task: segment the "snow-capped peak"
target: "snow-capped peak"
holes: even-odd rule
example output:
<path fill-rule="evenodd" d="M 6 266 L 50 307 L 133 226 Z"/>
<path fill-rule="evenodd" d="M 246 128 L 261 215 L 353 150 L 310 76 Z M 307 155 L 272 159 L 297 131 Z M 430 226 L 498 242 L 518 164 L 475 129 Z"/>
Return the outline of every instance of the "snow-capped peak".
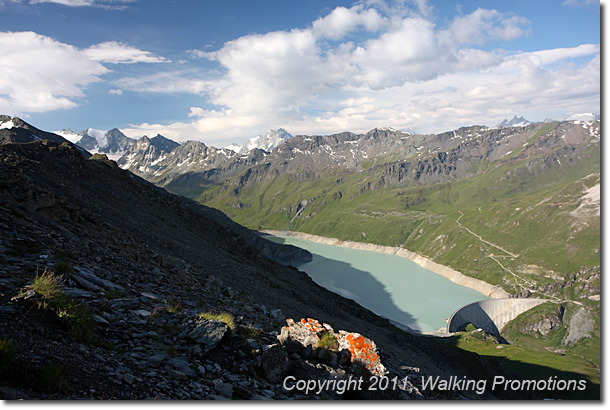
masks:
<path fill-rule="evenodd" d="M 224 147 L 240 154 L 245 154 L 256 148 L 269 152 L 293 136 L 284 129 L 280 128 L 276 130 L 270 130 L 264 135 L 266 136 L 259 135 L 250 139 L 244 144 L 240 146 L 240 145 L 234 143 Z"/>
<path fill-rule="evenodd" d="M 91 153 L 101 153 L 105 154 L 111 159 L 116 160 L 124 154 L 130 146 L 134 145 L 136 141 L 124 135 L 121 131 L 116 128 L 108 131 L 100 130 L 92 128 L 88 128 L 87 130 L 75 133 L 70 129 L 64 129 L 55 133 Z"/>
<path fill-rule="evenodd" d="M 516 115 L 509 121 L 508 119 L 505 119 L 500 123 L 495 127 L 524 127 L 533 123 L 523 117 L 517 117 Z"/>

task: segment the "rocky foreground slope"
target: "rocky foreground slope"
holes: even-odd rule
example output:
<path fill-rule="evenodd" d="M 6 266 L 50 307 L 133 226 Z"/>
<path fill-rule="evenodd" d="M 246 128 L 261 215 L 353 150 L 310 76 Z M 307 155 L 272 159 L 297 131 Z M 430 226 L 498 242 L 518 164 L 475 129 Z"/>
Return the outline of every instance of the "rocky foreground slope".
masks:
<path fill-rule="evenodd" d="M 354 303 L 317 286 L 303 273 L 270 260 L 245 238 L 245 233 L 206 207 L 166 192 L 122 169 L 99 154 L 87 159 L 74 145 L 42 139 L 26 143 L 8 143 L 0 146 L 0 398 L 177 399 L 258 399 L 377 398 L 392 399 L 517 398 L 510 393 L 461 391 L 425 391 L 418 387 L 418 375 L 483 379 L 499 374 L 514 378 L 496 364 L 425 337 L 408 334 Z M 363 352 L 383 364 L 384 373 L 391 378 L 411 376 L 400 388 L 374 392 L 357 390 L 340 394 L 332 390 L 315 393 L 283 388 L 284 378 L 327 380 L 365 374 L 353 359 Z M 339 349 L 332 339 L 323 347 L 314 339 L 287 338 L 285 327 L 287 319 L 314 318 L 336 330 L 331 333 L 356 344 Z M 374 342 L 375 349 L 362 351 L 364 341 Z M 41 288 L 40 279 L 47 279 L 46 290 Z"/>

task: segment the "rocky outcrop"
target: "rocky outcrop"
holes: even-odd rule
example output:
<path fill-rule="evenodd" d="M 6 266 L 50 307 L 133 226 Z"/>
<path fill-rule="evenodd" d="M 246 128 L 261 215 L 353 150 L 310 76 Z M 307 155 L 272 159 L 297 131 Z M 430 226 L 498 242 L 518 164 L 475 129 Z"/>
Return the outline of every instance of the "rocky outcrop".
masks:
<path fill-rule="evenodd" d="M 573 314 L 570 320 L 567 334 L 562 342 L 565 346 L 576 342 L 583 338 L 590 337 L 594 331 L 595 325 L 595 321 L 589 309 L 582 307 Z"/>
<path fill-rule="evenodd" d="M 331 364 L 339 363 L 345 365 L 347 361 L 352 364 L 354 374 L 358 372 L 358 376 L 366 376 L 368 380 L 371 375 L 384 376 L 387 372 L 380 359 L 376 346 L 374 342 L 357 333 L 353 333 L 342 330 L 335 332 L 331 326 L 325 323 L 321 325 L 316 319 L 308 318 L 296 322 L 292 319 L 287 319 L 287 326 L 283 327 L 278 339 L 282 345 L 294 346 L 299 343 L 302 347 L 296 351 L 307 352 L 305 356 L 316 355 L 313 349 L 318 349 L 323 339 L 327 340 L 323 347 L 318 350 L 317 357 L 328 358 Z"/>

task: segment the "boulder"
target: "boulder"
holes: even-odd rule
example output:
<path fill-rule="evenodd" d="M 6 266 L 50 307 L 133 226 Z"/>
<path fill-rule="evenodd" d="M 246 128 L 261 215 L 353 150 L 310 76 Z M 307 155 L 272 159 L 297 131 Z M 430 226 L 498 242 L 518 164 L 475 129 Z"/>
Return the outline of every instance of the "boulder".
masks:
<path fill-rule="evenodd" d="M 200 345 L 202 349 L 202 355 L 204 355 L 211 350 L 216 347 L 229 331 L 228 325 L 223 322 L 214 320 L 206 320 L 197 326 L 196 328 L 186 335 L 186 338 L 191 341 Z"/>
<path fill-rule="evenodd" d="M 371 340 L 359 334 L 341 330 L 337 332 L 328 324 L 320 324 L 317 320 L 309 318 L 296 322 L 292 319 L 286 319 L 287 326 L 283 327 L 277 341 L 290 353 L 298 353 L 303 357 L 307 349 L 318 361 L 334 365 L 338 363 L 342 365 L 349 363 L 364 376 L 374 375 L 379 376 L 386 374 L 386 370 L 381 361 L 375 343 Z M 331 334 L 336 339 L 338 348 L 328 349 L 317 349 L 319 341 L 326 334 Z"/>
<path fill-rule="evenodd" d="M 290 363 L 288 359 L 288 355 L 286 349 L 282 345 L 276 344 L 265 349 L 261 361 L 261 365 L 264 376 L 269 383 L 280 383 L 288 372 Z"/>

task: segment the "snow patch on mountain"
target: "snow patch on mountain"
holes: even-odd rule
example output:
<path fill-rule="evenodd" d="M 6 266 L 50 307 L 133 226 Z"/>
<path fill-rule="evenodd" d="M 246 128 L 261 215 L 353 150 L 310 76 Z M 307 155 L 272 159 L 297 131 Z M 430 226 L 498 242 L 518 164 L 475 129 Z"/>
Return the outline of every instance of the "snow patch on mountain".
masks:
<path fill-rule="evenodd" d="M 82 138 L 82 135 L 78 133 L 74 133 L 71 129 L 63 129 L 63 130 L 53 132 L 56 134 L 75 144 Z"/>
<path fill-rule="evenodd" d="M 600 120 L 600 116 L 599 114 L 591 113 L 576 113 L 578 114 L 573 114 L 565 118 L 564 121 L 589 121 Z"/>
<path fill-rule="evenodd" d="M 12 129 L 14 126 L 14 122 L 13 124 L 12 117 L 10 120 L 6 121 L 0 123 L 0 129 Z"/>
<path fill-rule="evenodd" d="M 97 150 L 108 147 L 109 143 L 107 136 L 107 131 L 98 130 L 91 128 L 89 128 L 86 132 L 89 136 L 94 138 L 97 142 Z"/>

